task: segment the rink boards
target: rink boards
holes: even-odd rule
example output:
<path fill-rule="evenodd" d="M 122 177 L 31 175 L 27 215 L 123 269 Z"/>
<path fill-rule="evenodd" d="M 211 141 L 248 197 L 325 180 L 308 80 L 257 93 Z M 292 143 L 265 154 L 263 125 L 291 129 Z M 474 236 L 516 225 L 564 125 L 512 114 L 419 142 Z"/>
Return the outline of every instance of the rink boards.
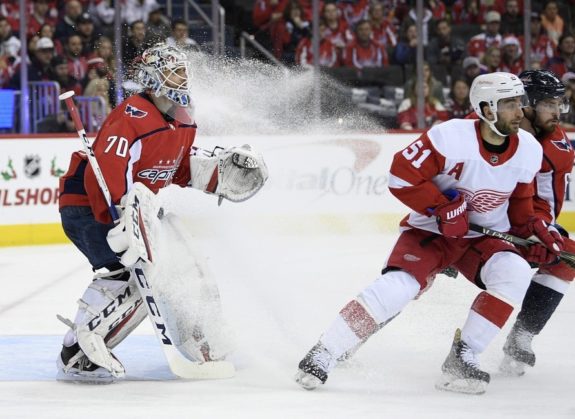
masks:
<path fill-rule="evenodd" d="M 414 140 L 419 133 L 393 133 L 378 134 L 261 136 L 263 137 L 199 137 L 195 145 L 202 148 L 211 149 L 217 145 L 224 147 L 249 143 L 264 154 L 270 173 L 269 181 L 261 192 L 252 199 L 242 204 L 224 203 L 218 212 L 233 211 L 235 216 L 242 216 L 242 222 L 253 224 L 253 229 L 268 233 L 281 234 L 285 232 L 304 234 L 311 232 L 345 232 L 360 229 L 371 231 L 396 231 L 398 221 L 408 210 L 388 192 L 388 171 L 394 154 Z M 56 137 L 45 136 L 4 136 L 0 138 L 0 246 L 54 243 L 63 243 L 67 240 L 60 226 L 58 208 L 58 179 L 67 169 L 71 153 L 82 148 L 75 135 Z M 560 221 L 569 231 L 575 231 L 575 192 L 568 190 L 566 203 Z M 209 219 L 215 200 L 195 195 L 193 205 L 203 207 L 195 217 L 198 231 Z"/>

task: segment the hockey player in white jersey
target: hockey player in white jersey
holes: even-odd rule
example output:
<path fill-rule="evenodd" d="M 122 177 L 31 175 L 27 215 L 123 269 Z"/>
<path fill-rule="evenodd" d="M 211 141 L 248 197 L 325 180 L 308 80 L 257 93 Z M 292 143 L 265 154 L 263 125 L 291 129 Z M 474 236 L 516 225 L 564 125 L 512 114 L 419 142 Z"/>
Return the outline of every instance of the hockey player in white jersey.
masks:
<path fill-rule="evenodd" d="M 431 286 L 436 274 L 452 265 L 481 290 L 472 304 L 466 322 L 456 331 L 450 352 L 442 366 L 442 375 L 436 385 L 437 389 L 476 394 L 484 393 L 491 376 L 480 367 L 479 356 L 499 332 L 512 312 L 515 305 L 520 304 L 530 282 L 531 268 L 513 245 L 469 230 L 470 222 L 501 231 L 509 231 L 512 226 L 527 226 L 530 235 L 535 235 L 542 243 L 531 246 L 528 257 L 534 260 L 553 261 L 562 247 L 562 237 L 534 214 L 532 181 L 541 166 L 542 148 L 532 135 L 518 128 L 527 102 L 522 81 L 510 73 L 493 73 L 477 77 L 471 87 L 470 100 L 481 120 L 451 120 L 429 129 L 410 145 L 395 155 L 390 172 L 389 188 L 392 194 L 413 210 L 400 224 L 401 233 L 379 277 L 341 310 L 333 322 L 299 364 L 295 380 L 304 388 L 310 390 L 325 382 L 340 357 L 365 341 L 396 315 L 412 300 Z"/>

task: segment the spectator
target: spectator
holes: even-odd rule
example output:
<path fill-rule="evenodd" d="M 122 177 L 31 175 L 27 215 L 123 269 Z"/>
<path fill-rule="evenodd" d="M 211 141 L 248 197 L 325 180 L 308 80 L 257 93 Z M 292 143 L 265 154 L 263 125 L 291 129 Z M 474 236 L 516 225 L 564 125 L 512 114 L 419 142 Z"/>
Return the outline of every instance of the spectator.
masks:
<path fill-rule="evenodd" d="M 38 34 L 42 25 L 47 24 L 55 25 L 55 20 L 49 15 L 50 8 L 48 0 L 33 0 L 32 5 L 32 13 L 28 16 L 27 29 L 27 35 L 30 36 Z"/>
<path fill-rule="evenodd" d="M 20 15 L 19 10 L 19 0 L 3 0 L 0 4 L 0 16 L 5 17 L 13 31 L 19 31 L 19 19 Z"/>
<path fill-rule="evenodd" d="M 101 107 L 90 102 L 90 116 L 89 121 L 91 122 L 91 126 L 86 128 L 91 132 L 97 132 L 107 116 L 111 111 L 109 96 L 108 94 L 110 87 L 109 81 L 103 78 L 94 78 L 89 82 L 84 91 L 84 96 L 93 97 L 101 97 L 103 104 L 103 113 Z"/>
<path fill-rule="evenodd" d="M 470 104 L 469 93 L 470 88 L 464 78 L 454 78 L 451 87 L 450 92 L 445 104 L 449 119 L 456 118 L 463 118 L 470 113 L 473 112 L 473 106 Z"/>
<path fill-rule="evenodd" d="M 558 48 L 558 54 L 549 60 L 546 68 L 554 73 L 559 77 L 561 77 L 567 72 L 575 72 L 575 36 L 569 33 L 560 36 Z"/>
<path fill-rule="evenodd" d="M 346 0 L 344 1 L 340 1 L 337 3 L 341 15 L 344 20 L 350 28 L 356 28 L 360 21 L 367 19 L 368 15 L 369 0 Z"/>
<path fill-rule="evenodd" d="M 128 25 L 132 25 L 134 22 L 141 21 L 145 23 L 147 22 L 151 10 L 157 9 L 158 5 L 157 0 L 125 0 L 121 8 L 122 20 L 128 24 Z"/>
<path fill-rule="evenodd" d="M 68 64 L 68 70 L 70 75 L 77 80 L 82 80 L 86 75 L 88 65 L 87 64 L 87 58 L 83 54 L 83 45 L 81 37 L 77 34 L 69 36 L 66 43 L 65 54 Z"/>
<path fill-rule="evenodd" d="M 549 38 L 553 41 L 554 45 L 558 45 L 560 38 L 564 31 L 564 21 L 562 17 L 558 13 L 558 7 L 557 2 L 553 1 L 549 1 L 545 6 L 542 16 L 542 25 L 545 29 Z"/>
<path fill-rule="evenodd" d="M 81 3 L 77 0 L 68 0 L 65 4 L 64 11 L 64 15 L 60 19 L 56 26 L 56 30 L 55 37 L 65 43 L 67 38 L 72 35 L 76 33 L 76 23 L 78 18 L 82 13 L 83 11 Z"/>
<path fill-rule="evenodd" d="M 466 57 L 463 61 L 462 65 L 463 71 L 463 77 L 468 84 L 471 85 L 473 81 L 478 75 L 487 73 L 486 69 L 481 66 L 480 60 L 476 57 Z"/>
<path fill-rule="evenodd" d="M 342 55 L 348 42 L 353 41 L 353 36 L 345 19 L 341 18 L 337 6 L 333 3 L 326 3 L 324 6 L 322 16 L 325 26 L 326 36 L 331 42 L 338 49 L 340 56 Z"/>
<path fill-rule="evenodd" d="M 505 0 L 505 11 L 501 17 L 501 23 L 500 32 L 504 35 L 513 35 L 518 36 L 523 35 L 524 31 L 523 18 L 523 14 L 520 12 L 518 0 Z"/>
<path fill-rule="evenodd" d="M 398 122 L 400 129 L 407 130 L 417 129 L 417 84 L 414 83 L 409 92 L 408 98 L 404 99 L 401 103 L 398 110 Z M 436 99 L 430 96 L 430 87 L 428 83 L 424 83 L 424 96 L 425 100 L 424 109 L 424 119 L 425 127 L 428 128 L 448 119 L 448 113 L 442 104 Z"/>
<path fill-rule="evenodd" d="M 197 42 L 188 36 L 188 26 L 186 22 L 182 19 L 175 19 L 172 23 L 172 35 L 166 39 L 166 44 L 188 50 L 199 50 L 199 46 Z"/>
<path fill-rule="evenodd" d="M 500 47 L 493 46 L 488 48 L 483 58 L 483 62 L 486 73 L 490 73 L 495 72 L 502 71 L 501 68 L 502 55 Z"/>
<path fill-rule="evenodd" d="M 133 21 L 129 28 L 129 38 L 123 50 L 123 62 L 130 75 L 132 71 L 132 66 L 135 58 L 140 56 L 146 48 L 145 38 L 146 36 L 146 27 L 144 21 Z"/>
<path fill-rule="evenodd" d="M 370 23 L 366 20 L 362 20 L 356 25 L 355 38 L 346 48 L 345 53 L 343 58 L 345 67 L 353 67 L 359 70 L 363 68 L 378 67 L 388 66 L 389 62 L 386 50 L 378 43 L 370 38 L 372 34 Z"/>
<path fill-rule="evenodd" d="M 477 57 L 481 59 L 488 48 L 493 45 L 496 46 L 500 46 L 502 41 L 502 35 L 499 33 L 501 20 L 499 12 L 491 11 L 487 13 L 485 18 L 486 22 L 486 27 L 485 32 L 476 35 L 469 40 L 467 47 L 468 51 L 468 55 Z"/>
<path fill-rule="evenodd" d="M 51 76 L 51 79 L 59 83 L 60 87 L 60 94 L 70 90 L 74 91 L 76 95 L 82 95 L 82 87 L 79 81 L 69 73 L 68 64 L 66 58 L 59 56 L 54 56 L 51 61 L 51 67 L 53 72 Z"/>
<path fill-rule="evenodd" d="M 295 51 L 302 38 L 310 36 L 310 22 L 303 20 L 303 8 L 295 1 L 291 1 L 285 9 L 283 18 L 275 27 L 271 35 L 272 37 L 274 55 L 279 59 L 288 65 L 295 64 Z"/>
<path fill-rule="evenodd" d="M 561 122 L 561 126 L 566 129 L 575 129 L 575 72 L 566 72 L 561 79 L 566 87 L 566 91 L 565 96 L 569 101 L 569 112 L 560 116 Z"/>
<path fill-rule="evenodd" d="M 252 19 L 255 26 L 261 30 L 268 31 L 272 25 L 278 22 L 282 19 L 283 13 L 289 1 L 290 0 L 258 0 L 254 2 L 252 13 Z"/>
<path fill-rule="evenodd" d="M 63 55 L 64 51 L 62 44 L 59 40 L 54 38 L 55 31 L 55 27 L 52 25 L 47 23 L 42 25 L 37 35 L 41 38 L 47 38 L 51 39 L 54 44 L 55 52 L 56 55 Z"/>
<path fill-rule="evenodd" d="M 327 35 L 325 23 L 320 20 L 319 30 L 321 38 L 319 48 L 319 66 L 330 68 L 338 67 L 340 64 L 340 55 L 337 49 L 330 40 Z M 296 57 L 295 55 L 296 64 L 304 68 L 308 69 L 313 67 L 313 51 L 311 38 L 306 37 L 301 40 L 296 50 Z"/>
<path fill-rule="evenodd" d="M 391 48 L 397 45 L 396 31 L 392 23 L 385 14 L 383 4 L 379 2 L 371 3 L 369 10 L 369 19 L 373 34 L 373 39 L 383 46 L 385 48 Z"/>
<path fill-rule="evenodd" d="M 445 101 L 443 90 L 443 85 L 440 81 L 433 77 L 429 63 L 425 62 L 423 66 L 423 78 L 425 83 L 429 86 L 430 90 L 430 96 L 435 99 L 442 103 Z M 404 87 L 404 92 L 410 92 L 417 79 L 417 69 L 418 68 L 414 67 L 414 71 L 411 77 L 406 83 Z"/>
<path fill-rule="evenodd" d="M 102 36 L 96 42 L 95 51 L 89 57 L 90 59 L 97 58 L 101 58 L 103 63 L 102 69 L 106 72 L 104 77 L 110 81 L 114 80 L 116 72 L 116 64 L 111 41 L 108 37 Z"/>
<path fill-rule="evenodd" d="M 92 2 L 92 6 L 90 10 L 91 15 L 94 20 L 94 24 L 99 28 L 98 33 L 109 38 L 113 38 L 114 34 L 114 20 L 115 16 L 114 1 L 112 0 L 95 0 Z"/>
<path fill-rule="evenodd" d="M 12 29 L 6 17 L 0 15 L 0 88 L 7 86 L 14 75 L 20 61 L 19 56 L 21 44 L 19 40 L 14 36 L 12 34 Z"/>
<path fill-rule="evenodd" d="M 77 22 L 77 33 L 80 37 L 82 41 L 83 47 L 82 54 L 86 56 L 94 52 L 95 45 L 96 41 L 99 36 L 95 29 L 94 23 L 92 18 L 89 13 L 84 13 L 78 17 Z"/>
<path fill-rule="evenodd" d="M 433 19 L 445 18 L 445 5 L 440 1 L 432 1 L 425 0 L 424 3 L 423 15 L 422 24 L 422 41 L 424 46 L 427 46 L 429 42 L 429 27 Z M 415 23 L 417 19 L 416 8 L 414 7 L 409 10 L 408 14 L 408 18 L 404 20 L 403 24 L 408 26 Z M 433 4 L 434 8 L 431 8 L 431 4 Z"/>
<path fill-rule="evenodd" d="M 472 24 L 477 25 L 484 23 L 484 17 L 487 12 L 487 6 L 478 0 L 456 0 L 453 4 L 451 12 L 452 20 L 453 24 L 458 25 Z"/>
<path fill-rule="evenodd" d="M 537 12 L 532 12 L 531 15 L 530 25 L 531 37 L 531 46 L 529 51 L 531 64 L 530 69 L 537 69 L 546 68 L 548 61 L 554 56 L 554 45 L 547 35 L 545 29 L 542 28 L 541 21 L 541 15 Z M 519 38 L 520 45 L 524 45 L 524 36 L 520 36 Z"/>
<path fill-rule="evenodd" d="M 439 19 L 436 24 L 436 30 L 437 36 L 431 40 L 427 49 L 427 61 L 432 64 L 440 64 L 450 68 L 461 64 L 465 50 L 465 43 L 461 38 L 453 37 L 451 33 L 451 26 L 446 19 Z"/>
<path fill-rule="evenodd" d="M 54 55 L 54 43 L 50 38 L 42 37 L 36 43 L 36 47 L 34 53 L 30 55 L 30 64 L 28 64 L 28 81 L 47 81 L 51 80 L 52 72 L 51 65 L 51 61 Z M 10 82 L 10 87 L 14 89 L 20 89 L 21 77 L 20 78 L 21 72 L 17 71 L 12 78 Z"/>
<path fill-rule="evenodd" d="M 146 42 L 147 45 L 153 45 L 160 42 L 165 42 L 171 32 L 171 27 L 168 19 L 164 14 L 164 9 L 161 5 L 157 5 L 151 9 L 148 19 L 147 25 Z"/>
<path fill-rule="evenodd" d="M 521 48 L 518 40 L 514 35 L 509 35 L 503 38 L 501 49 L 501 71 L 511 73 L 517 75 L 523 71 L 524 67 Z"/>
<path fill-rule="evenodd" d="M 418 42 L 416 24 L 411 24 L 406 26 L 403 31 L 394 53 L 395 62 L 401 65 L 410 64 L 415 64 L 416 60 L 416 49 Z"/>

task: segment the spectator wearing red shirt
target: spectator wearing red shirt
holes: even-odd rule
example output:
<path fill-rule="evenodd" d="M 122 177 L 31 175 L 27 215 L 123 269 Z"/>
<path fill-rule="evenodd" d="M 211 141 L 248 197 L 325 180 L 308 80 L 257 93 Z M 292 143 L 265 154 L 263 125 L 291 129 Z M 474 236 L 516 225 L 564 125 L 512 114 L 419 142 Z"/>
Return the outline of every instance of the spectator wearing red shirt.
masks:
<path fill-rule="evenodd" d="M 278 22 L 282 18 L 284 10 L 289 2 L 289 0 L 258 0 L 253 4 L 252 15 L 252 19 L 255 26 L 259 29 L 268 30 L 271 24 Z"/>
<path fill-rule="evenodd" d="M 536 12 L 532 12 L 531 15 L 530 25 L 531 37 L 531 45 L 529 53 L 530 55 L 531 69 L 538 69 L 545 68 L 548 61 L 554 56 L 554 45 L 547 35 L 545 30 L 541 24 L 541 18 L 540 14 Z M 520 45 L 524 46 L 524 35 L 518 37 Z"/>
<path fill-rule="evenodd" d="M 358 23 L 355 32 L 355 39 L 346 48 L 344 56 L 344 62 L 345 66 L 360 69 L 368 67 L 383 67 L 389 65 L 389 60 L 385 49 L 378 43 L 371 39 L 372 31 L 369 21 L 363 20 Z"/>
<path fill-rule="evenodd" d="M 340 56 L 337 49 L 326 35 L 325 24 L 326 23 L 320 22 L 319 29 L 321 36 L 319 48 L 319 65 L 323 67 L 332 68 L 339 67 L 340 63 Z M 295 60 L 296 64 L 305 68 L 313 68 L 313 52 L 312 39 L 308 37 L 301 39 L 296 50 L 296 56 Z"/>
<path fill-rule="evenodd" d="M 369 4 L 369 0 L 345 0 L 338 2 L 338 7 L 341 13 L 341 15 L 351 29 L 358 25 L 360 21 L 367 19 L 367 16 Z"/>
<path fill-rule="evenodd" d="M 397 41 L 396 31 L 392 23 L 385 14 L 384 8 L 382 3 L 372 3 L 368 13 L 373 35 L 373 39 L 386 48 L 396 47 Z"/>
<path fill-rule="evenodd" d="M 41 28 L 44 24 L 48 24 L 55 25 L 56 21 L 50 15 L 50 6 L 47 0 L 33 0 L 32 13 L 28 16 L 27 29 L 27 35 L 30 36 L 38 34 Z"/>
<path fill-rule="evenodd" d="M 77 80 L 82 80 L 86 75 L 88 65 L 87 62 L 87 58 L 83 54 L 83 45 L 81 37 L 77 34 L 72 34 L 67 40 L 65 50 L 66 51 L 65 56 L 67 60 L 69 74 Z"/>
<path fill-rule="evenodd" d="M 470 86 L 467 83 L 463 78 L 454 78 L 452 82 L 450 92 L 445 104 L 445 107 L 448 113 L 448 119 L 459 118 L 461 119 L 466 117 L 469 113 L 473 112 L 473 108 L 470 102 L 469 95 Z"/>
<path fill-rule="evenodd" d="M 452 23 L 456 25 L 473 24 L 484 24 L 484 17 L 487 12 L 487 6 L 478 0 L 456 0 L 451 9 Z"/>
<path fill-rule="evenodd" d="M 338 47 L 341 56 L 347 44 L 348 43 L 353 40 L 353 36 L 346 21 L 340 15 L 340 11 L 334 3 L 326 3 L 321 14 L 326 26 L 326 36 L 337 49 Z"/>
<path fill-rule="evenodd" d="M 417 88 L 417 84 L 414 84 L 408 96 L 400 105 L 398 111 L 398 122 L 400 129 L 409 130 L 417 129 L 417 97 L 416 92 Z M 429 95 L 430 89 L 428 84 L 424 82 L 424 95 L 425 99 L 424 110 L 424 115 L 425 127 L 428 128 L 444 121 L 448 120 L 448 114 L 446 109 L 440 102 Z"/>
<path fill-rule="evenodd" d="M 521 47 L 518 39 L 514 35 L 511 35 L 504 37 L 501 47 L 501 71 L 511 73 L 517 75 L 523 71 L 524 65 Z"/>
<path fill-rule="evenodd" d="M 575 36 L 569 33 L 566 33 L 559 38 L 558 54 L 549 60 L 546 68 L 554 73 L 559 77 L 561 77 L 567 72 L 575 72 Z"/>
<path fill-rule="evenodd" d="M 501 20 L 499 12 L 491 11 L 487 13 L 485 18 L 486 22 L 486 31 L 473 37 L 469 40 L 467 48 L 468 52 L 468 55 L 477 57 L 481 59 L 488 48 L 493 45 L 500 46 L 502 41 L 502 35 L 499 33 Z"/>

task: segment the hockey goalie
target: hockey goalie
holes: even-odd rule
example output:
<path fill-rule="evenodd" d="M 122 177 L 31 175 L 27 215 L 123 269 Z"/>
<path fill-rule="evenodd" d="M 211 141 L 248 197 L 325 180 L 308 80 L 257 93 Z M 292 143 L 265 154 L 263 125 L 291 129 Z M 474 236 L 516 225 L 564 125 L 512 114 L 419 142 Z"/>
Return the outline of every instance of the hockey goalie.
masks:
<path fill-rule="evenodd" d="M 125 376 L 125 367 L 111 351 L 147 317 L 151 320 L 170 367 L 175 374 L 187 378 L 219 378 L 233 375 L 233 366 L 224 360 L 229 350 L 217 286 L 195 242 L 177 214 L 166 211 L 157 192 L 171 184 L 186 188 L 195 200 L 212 199 L 215 205 L 225 200 L 239 202 L 249 199 L 263 187 L 268 175 L 262 156 L 248 145 L 206 152 L 193 147 L 196 131 L 193 113 L 191 66 L 187 55 L 176 47 L 159 44 L 144 51 L 138 66 L 137 77 L 144 90 L 118 105 L 107 118 L 89 150 L 73 153 L 68 171 L 60 180 L 60 210 L 63 229 L 70 240 L 87 258 L 94 273 L 91 283 L 78 301 L 78 310 L 73 321 L 57 316 L 70 327 L 64 338 L 62 350 L 57 359 L 58 380 L 93 383 L 110 383 Z"/>

